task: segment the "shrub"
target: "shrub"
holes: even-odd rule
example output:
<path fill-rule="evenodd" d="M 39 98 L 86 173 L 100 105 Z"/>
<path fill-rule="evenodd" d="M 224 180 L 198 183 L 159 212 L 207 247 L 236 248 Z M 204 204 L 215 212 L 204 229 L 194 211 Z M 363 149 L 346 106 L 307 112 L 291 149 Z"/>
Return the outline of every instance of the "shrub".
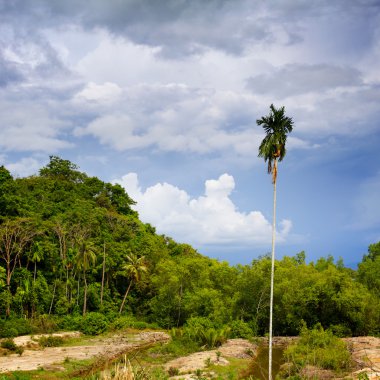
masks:
<path fill-rule="evenodd" d="M 18 336 L 18 332 L 17 329 L 13 328 L 9 328 L 9 329 L 1 331 L 1 335 L 0 336 L 4 338 L 13 338 Z"/>
<path fill-rule="evenodd" d="M 33 332 L 33 328 L 29 320 L 24 319 L 20 318 L 11 318 L 11 319 L 3 321 L 0 322 L 0 338 L 8 338 L 15 337 L 21 335 L 25 335 L 30 334 Z"/>
<path fill-rule="evenodd" d="M 51 333 L 57 330 L 57 324 L 55 318 L 45 314 L 38 316 L 30 321 L 30 323 L 34 332 L 43 333 Z"/>
<path fill-rule="evenodd" d="M 170 377 L 179 375 L 179 369 L 175 367 L 170 367 L 168 370 L 168 374 Z"/>
<path fill-rule="evenodd" d="M 51 336 L 45 336 L 41 337 L 38 341 L 39 345 L 43 347 L 56 347 L 60 346 L 64 343 L 64 339 L 62 337 L 58 336 L 54 336 L 50 335 Z"/>
<path fill-rule="evenodd" d="M 128 328 L 132 327 L 135 322 L 134 318 L 131 316 L 121 316 L 116 318 L 115 318 L 110 325 L 110 329 L 113 330 L 119 330 Z"/>
<path fill-rule="evenodd" d="M 325 331 L 319 323 L 314 328 L 309 330 L 304 326 L 301 330 L 299 341 L 294 345 L 289 346 L 284 353 L 286 360 L 291 363 L 292 372 L 298 372 L 299 370 L 307 365 L 312 365 L 324 369 L 328 369 L 336 371 L 340 371 L 349 369 L 351 363 L 350 358 L 350 354 L 345 343 L 339 338 L 333 335 L 331 331 L 327 330 Z"/>
<path fill-rule="evenodd" d="M 80 330 L 81 332 L 81 328 L 83 324 L 83 317 L 78 315 L 74 316 L 67 315 L 58 321 L 58 327 L 61 329 L 68 331 L 73 331 Z"/>
<path fill-rule="evenodd" d="M 247 339 L 252 338 L 253 334 L 253 332 L 249 325 L 243 321 L 239 320 L 234 320 L 236 321 L 232 321 L 229 325 L 231 329 L 230 336 L 232 338 L 242 338 Z"/>
<path fill-rule="evenodd" d="M 12 338 L 10 338 L 3 340 L 1 343 L 1 347 L 8 350 L 12 351 L 16 351 L 17 347 L 17 346 Z"/>
<path fill-rule="evenodd" d="M 103 314 L 95 312 L 91 312 L 86 315 L 83 319 L 82 324 L 80 328 L 80 331 L 87 335 L 96 335 L 100 334 L 106 330 L 108 325 L 108 322 L 106 318 Z"/>
<path fill-rule="evenodd" d="M 329 328 L 329 329 L 335 336 L 340 337 L 348 337 L 352 336 L 352 332 L 350 328 L 344 325 L 340 324 L 336 325 L 331 325 Z"/>

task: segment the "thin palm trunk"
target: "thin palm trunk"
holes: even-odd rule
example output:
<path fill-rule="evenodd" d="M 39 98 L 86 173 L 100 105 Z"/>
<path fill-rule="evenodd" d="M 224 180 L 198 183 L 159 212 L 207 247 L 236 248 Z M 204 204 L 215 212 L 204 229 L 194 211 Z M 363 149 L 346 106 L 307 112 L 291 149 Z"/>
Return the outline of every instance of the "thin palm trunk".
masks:
<path fill-rule="evenodd" d="M 274 173 L 276 174 L 273 178 L 273 185 L 274 189 L 273 198 L 273 210 L 272 233 L 272 245 L 271 266 L 271 270 L 270 293 L 270 306 L 269 329 L 269 358 L 268 379 L 272 380 L 272 346 L 273 324 L 273 304 L 274 282 L 274 275 L 275 253 L 275 248 L 276 226 L 276 185 L 277 179 L 276 181 L 277 171 L 277 158 L 274 163 Z"/>
<path fill-rule="evenodd" d="M 84 294 L 83 311 L 83 317 L 86 313 L 87 305 L 87 283 L 85 271 L 83 271 L 84 285 Z"/>
<path fill-rule="evenodd" d="M 101 287 L 100 302 L 102 306 L 103 304 L 103 299 L 104 287 L 105 271 L 105 267 L 106 249 L 105 243 L 104 241 L 103 258 L 102 275 Z"/>
<path fill-rule="evenodd" d="M 34 263 L 34 271 L 33 284 L 35 284 L 36 279 L 36 275 L 37 271 L 36 260 Z"/>
<path fill-rule="evenodd" d="M 122 303 L 120 307 L 119 314 L 121 314 L 125 304 L 126 299 L 128 295 L 133 281 L 131 280 L 129 284 L 123 299 Z"/>
<path fill-rule="evenodd" d="M 53 293 L 51 302 L 48 315 L 50 315 L 52 311 L 53 304 L 55 296 L 57 281 L 56 279 L 54 282 Z"/>

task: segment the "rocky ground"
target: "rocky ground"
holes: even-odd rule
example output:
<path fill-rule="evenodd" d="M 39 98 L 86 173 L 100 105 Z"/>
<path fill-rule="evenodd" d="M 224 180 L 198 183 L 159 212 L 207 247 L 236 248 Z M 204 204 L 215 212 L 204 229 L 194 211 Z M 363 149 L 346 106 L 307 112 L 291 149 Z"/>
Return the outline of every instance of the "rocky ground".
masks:
<path fill-rule="evenodd" d="M 354 372 L 355 376 L 359 376 L 359 374 L 363 372 L 367 374 L 370 379 L 380 379 L 380 338 L 370 337 L 356 337 L 352 338 L 347 338 L 345 339 L 349 345 L 352 355 L 353 361 L 355 362 L 358 369 Z"/>

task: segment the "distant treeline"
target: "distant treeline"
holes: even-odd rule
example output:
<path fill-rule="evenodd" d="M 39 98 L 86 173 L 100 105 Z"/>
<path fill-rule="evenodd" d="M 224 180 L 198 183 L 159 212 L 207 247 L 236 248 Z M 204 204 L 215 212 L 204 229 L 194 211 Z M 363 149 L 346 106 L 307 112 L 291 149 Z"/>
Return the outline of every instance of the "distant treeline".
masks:
<path fill-rule="evenodd" d="M 134 202 L 120 185 L 109 184 L 80 172 L 75 164 L 52 155 L 49 162 L 37 175 L 25 178 L 14 178 L 5 167 L 0 167 L 0 318 L 3 322 L 13 318 L 33 319 L 48 315 L 53 318 L 97 312 L 115 319 L 119 314 L 132 316 L 136 319 L 168 328 L 181 326 L 192 320 L 202 320 L 217 328 L 227 325 L 239 327 L 258 335 L 267 333 L 269 296 L 270 260 L 266 255 L 247 265 L 233 266 L 201 255 L 189 245 L 177 243 L 169 237 L 156 234 L 154 227 L 140 221 L 138 215 L 131 207 Z M 318 323 L 340 335 L 380 334 L 380 242 L 371 245 L 356 271 L 345 267 L 341 261 L 335 262 L 331 256 L 306 264 L 304 252 L 276 261 L 274 300 L 274 335 L 296 335 L 303 324 L 311 327 Z"/>

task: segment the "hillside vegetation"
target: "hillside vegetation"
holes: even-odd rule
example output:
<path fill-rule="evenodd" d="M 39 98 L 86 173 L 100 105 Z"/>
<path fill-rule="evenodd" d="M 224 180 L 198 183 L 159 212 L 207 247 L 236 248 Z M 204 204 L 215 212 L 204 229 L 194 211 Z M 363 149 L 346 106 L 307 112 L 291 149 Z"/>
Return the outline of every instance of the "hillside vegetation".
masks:
<path fill-rule="evenodd" d="M 244 337 L 266 334 L 268 324 L 270 260 L 266 255 L 249 264 L 233 266 L 201 255 L 189 245 L 177 243 L 169 237 L 157 234 L 153 226 L 142 223 L 132 207 L 134 202 L 120 185 L 109 184 L 80 172 L 74 163 L 52 156 L 48 165 L 40 170 L 38 175 L 25 178 L 13 178 L 6 168 L 0 167 L 0 337 L 8 337 L 50 329 L 79 329 L 88 334 L 94 334 L 126 324 L 141 327 L 151 325 L 164 328 L 185 327 L 193 339 L 206 343 L 228 331 L 229 337 Z M 340 336 L 379 334 L 380 318 L 380 242 L 371 245 L 356 271 L 345 267 L 341 261 L 335 262 L 332 257 L 322 258 L 315 262 L 306 263 L 304 252 L 276 261 L 276 281 L 274 299 L 274 335 L 296 335 L 305 324 L 310 327 L 317 324 Z"/>

